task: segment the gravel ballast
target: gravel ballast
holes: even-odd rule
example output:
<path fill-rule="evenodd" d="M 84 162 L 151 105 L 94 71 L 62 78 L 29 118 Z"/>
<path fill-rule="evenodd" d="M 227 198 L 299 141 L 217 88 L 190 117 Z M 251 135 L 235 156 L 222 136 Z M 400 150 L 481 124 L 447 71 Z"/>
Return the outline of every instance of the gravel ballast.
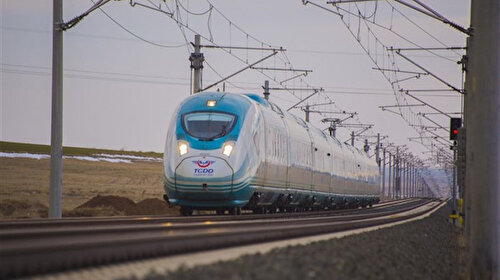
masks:
<path fill-rule="evenodd" d="M 461 263 L 464 259 L 460 257 L 461 249 L 458 242 L 460 233 L 459 229 L 448 223 L 449 207 L 445 206 L 427 218 L 401 225 L 337 239 L 315 242 L 308 245 L 302 245 L 276 249 L 266 254 L 245 255 L 235 260 L 190 268 L 181 268 L 176 271 L 165 274 L 152 273 L 142 278 L 147 280 L 168 279 L 229 279 L 233 280 L 244 279 L 460 279 Z"/>

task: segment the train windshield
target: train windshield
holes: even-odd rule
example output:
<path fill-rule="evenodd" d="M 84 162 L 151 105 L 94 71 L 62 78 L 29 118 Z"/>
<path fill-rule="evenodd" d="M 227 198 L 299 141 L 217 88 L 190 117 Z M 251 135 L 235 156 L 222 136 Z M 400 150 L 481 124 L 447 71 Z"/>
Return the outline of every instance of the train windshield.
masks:
<path fill-rule="evenodd" d="M 192 136 L 197 138 L 201 140 L 210 141 L 224 136 L 228 134 L 232 129 L 236 121 L 236 116 L 227 113 L 215 112 L 194 112 L 183 115 L 183 125 L 186 132 Z"/>

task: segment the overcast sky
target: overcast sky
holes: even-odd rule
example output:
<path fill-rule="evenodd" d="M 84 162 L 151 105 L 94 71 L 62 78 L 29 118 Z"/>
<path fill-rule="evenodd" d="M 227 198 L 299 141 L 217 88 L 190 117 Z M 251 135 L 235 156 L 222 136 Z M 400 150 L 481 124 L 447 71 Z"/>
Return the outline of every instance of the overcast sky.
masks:
<path fill-rule="evenodd" d="M 220 46 L 283 46 L 287 51 L 262 63 L 262 67 L 290 67 L 289 62 L 296 68 L 314 70 L 306 76 L 286 82 L 287 87 L 304 87 L 308 85 L 325 88 L 325 92 L 310 99 L 304 103 L 314 104 L 327 101 L 325 95 L 335 102 L 335 106 L 317 107 L 322 110 L 358 112 L 359 123 L 375 124 L 368 134 L 380 133 L 396 144 L 407 144 L 413 153 L 425 158 L 423 145 L 407 140 L 418 135 L 401 116 L 382 110 L 377 106 L 397 104 L 391 85 L 380 72 L 372 69 L 375 65 L 360 45 L 365 47 L 381 66 L 387 63 L 381 43 L 398 48 L 418 45 L 426 47 L 465 46 L 465 35 L 442 23 L 393 2 L 362 2 L 357 7 L 372 21 L 391 30 L 374 27 L 367 31 L 365 22 L 352 16 L 341 18 L 334 14 L 297 0 L 210 1 L 214 8 L 205 0 L 180 0 L 179 13 L 174 1 L 161 2 L 163 10 L 173 9 L 176 14 L 173 19 L 163 13 L 139 6 L 132 7 L 128 1 L 111 1 L 100 10 L 96 10 L 77 25 L 64 33 L 64 145 L 71 146 L 162 152 L 168 123 L 176 106 L 190 94 L 189 50 L 185 40 L 194 41 L 193 30 Z M 52 0 L 1 0 L 1 140 L 9 141 L 50 144 L 51 87 L 51 48 Z M 226 76 L 267 55 L 269 51 L 226 51 L 219 49 L 202 49 L 206 60 L 202 84 L 208 85 Z M 464 52 L 436 51 L 440 56 L 420 51 L 407 51 L 409 57 L 454 86 L 461 88 L 461 68 L 456 63 Z M 250 92 L 261 93 L 264 80 L 271 80 L 271 87 L 278 87 L 280 82 L 300 73 L 268 71 L 264 75 L 254 70 L 248 70 L 226 82 L 226 90 L 235 93 Z M 426 2 L 445 16 L 463 26 L 469 26 L 469 0 L 435 0 Z M 422 99 L 447 112 L 460 112 L 460 94 L 453 92 L 416 93 Z M 421 75 L 418 79 L 409 74 L 401 74 L 398 79 L 411 78 L 398 84 L 405 89 L 443 89 L 448 88 L 428 75 Z M 285 91 L 271 91 L 271 100 L 285 109 L 312 92 L 296 91 L 295 96 Z M 82 13 L 92 5 L 91 1 L 64 0 L 64 17 L 66 21 Z M 402 70 L 421 72 L 421 70 L 397 57 L 397 67 Z M 340 115 L 312 114 L 313 122 L 323 129 L 325 125 L 317 120 Z M 428 115 L 437 122 L 448 127 L 448 119 L 435 115 Z M 348 130 L 339 129 L 340 140 L 348 139 Z M 414 107 L 415 113 L 433 111 L 422 107 Z M 159 4 L 157 0 L 138 2 L 146 5 Z M 345 9 L 355 11 L 356 6 L 343 3 Z M 293 108 L 292 113 L 303 117 L 303 112 Z M 180 28 L 175 19 L 188 27 Z M 419 103 L 408 97 L 408 104 Z M 435 131 L 446 138 L 445 131 Z M 203 38 L 202 44 L 213 44 Z M 427 120 L 424 125 L 436 126 Z M 409 123 L 419 123 L 414 118 Z M 315 1 L 324 6 L 326 2 Z"/>

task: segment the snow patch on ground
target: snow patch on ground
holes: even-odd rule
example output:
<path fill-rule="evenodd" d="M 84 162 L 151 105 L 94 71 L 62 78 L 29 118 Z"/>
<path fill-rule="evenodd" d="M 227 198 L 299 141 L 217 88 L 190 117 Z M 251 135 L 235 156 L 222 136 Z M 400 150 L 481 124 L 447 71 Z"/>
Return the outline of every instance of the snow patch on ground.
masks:
<path fill-rule="evenodd" d="M 0 152 L 0 157 L 13 158 L 24 158 L 37 159 L 41 159 L 50 158 L 50 156 L 49 155 L 39 154 L 20 153 L 10 153 Z"/>
<path fill-rule="evenodd" d="M 86 156 L 63 156 L 64 159 L 73 159 L 89 161 L 95 162 L 100 161 L 115 163 L 131 163 L 133 158 L 134 160 L 155 161 L 161 161 L 161 159 L 152 158 L 148 157 L 130 156 L 124 155 L 97 155 L 96 157 Z M 0 152 L 0 158 L 20 158 L 39 159 L 37 160 L 44 159 L 49 159 L 51 155 L 41 154 L 19 153 L 12 153 Z"/>
<path fill-rule="evenodd" d="M 151 161 L 156 161 L 160 162 L 164 159 L 161 158 L 147 157 L 136 156 L 132 155 L 120 155 L 102 154 L 98 154 L 95 156 L 106 158 L 128 159 L 132 160 Z"/>
<path fill-rule="evenodd" d="M 91 161 L 95 162 L 100 161 L 102 161 L 114 163 L 130 163 L 133 161 L 126 159 L 111 158 L 99 157 L 81 156 L 65 156 L 62 158 L 69 159 L 73 159 Z"/>
<path fill-rule="evenodd" d="M 114 163 L 131 163 L 132 161 L 133 160 L 125 159 L 118 159 L 108 158 L 98 157 L 99 161 L 104 161 Z"/>

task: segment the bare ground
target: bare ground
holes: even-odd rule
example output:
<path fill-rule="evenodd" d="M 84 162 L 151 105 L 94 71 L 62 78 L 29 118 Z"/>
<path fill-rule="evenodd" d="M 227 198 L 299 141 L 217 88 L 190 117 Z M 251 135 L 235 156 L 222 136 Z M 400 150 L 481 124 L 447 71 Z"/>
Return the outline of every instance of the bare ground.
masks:
<path fill-rule="evenodd" d="M 63 164 L 64 175 L 63 180 L 63 215 L 72 216 L 119 215 L 131 213 L 115 209 L 110 209 L 110 205 L 106 204 L 88 209 L 84 208 L 74 209 L 97 196 L 125 197 L 140 205 L 152 205 L 151 202 L 158 202 L 162 197 L 163 193 L 162 162 L 135 161 L 131 163 L 94 162 L 74 159 L 64 159 Z M 26 217 L 33 218 L 46 216 L 48 203 L 50 167 L 50 159 L 0 158 L 0 218 L 17 218 Z M 146 199 L 157 199 L 144 203 L 139 203 Z M 152 214 L 158 214 L 156 210 L 151 210 Z"/>

